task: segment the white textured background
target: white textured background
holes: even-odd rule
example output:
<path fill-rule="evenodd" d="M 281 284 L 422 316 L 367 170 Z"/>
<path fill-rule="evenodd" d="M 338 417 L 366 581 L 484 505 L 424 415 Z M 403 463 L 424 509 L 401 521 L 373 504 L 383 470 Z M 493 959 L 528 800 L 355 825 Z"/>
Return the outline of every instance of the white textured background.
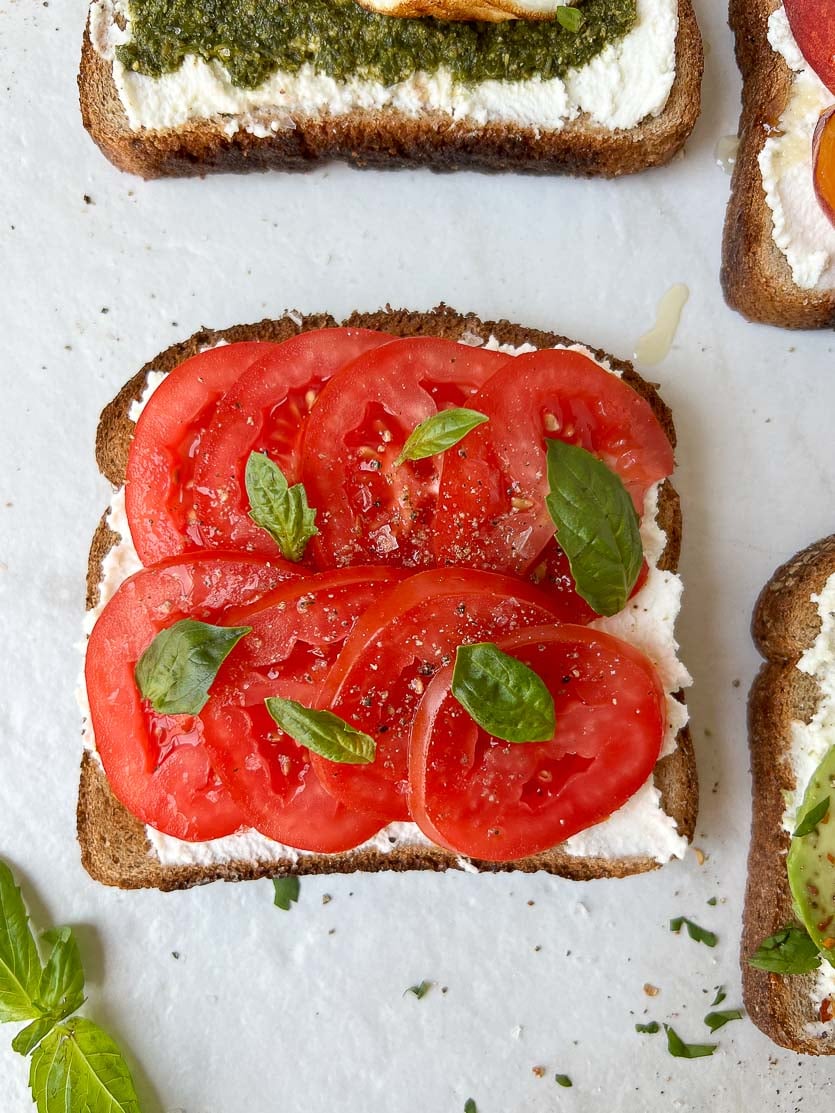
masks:
<path fill-rule="evenodd" d="M 89 978 L 88 1014 L 109 1026 L 131 1054 L 145 1113 L 460 1113 L 471 1095 L 482 1113 L 675 1110 L 824 1110 L 832 1107 L 832 1066 L 779 1051 L 746 1021 L 725 1027 L 712 1060 L 670 1059 L 663 1036 L 636 1036 L 635 1019 L 671 1020 L 686 1041 L 706 1038 L 702 1019 L 717 984 L 728 986 L 727 1007 L 740 1004 L 737 957 L 749 816 L 744 700 L 757 663 L 747 630 L 755 594 L 780 560 L 833 528 L 832 414 L 835 400 L 831 335 L 793 335 L 747 325 L 725 308 L 718 285 L 720 230 L 729 182 L 712 157 L 717 139 L 736 127 L 739 84 L 721 2 L 698 4 L 708 48 L 704 113 L 683 160 L 667 169 L 613 184 L 527 178 L 359 173 L 336 167 L 304 177 L 269 176 L 146 184 L 118 173 L 101 157 L 81 128 L 74 86 L 85 1 L 0 0 L 0 377 L 0 854 L 16 868 L 38 925 L 67 921 L 78 927 Z M 656 372 L 680 429 L 678 486 L 685 502 L 687 596 L 679 634 L 697 683 L 690 697 L 704 795 L 696 842 L 707 855 L 634 880 L 574 885 L 543 876 L 377 876 L 303 880 L 301 902 L 288 914 L 272 908 L 270 883 L 220 885 L 184 894 L 122 893 L 95 885 L 81 869 L 73 830 L 80 726 L 73 698 L 87 544 L 108 495 L 91 454 L 98 411 L 143 361 L 203 324 L 221 326 L 281 313 L 287 307 L 343 313 L 386 303 L 426 309 L 439 302 L 557 330 L 628 357 L 666 288 L 681 280 L 692 290 L 674 350 Z M 26 1064 L 9 1050 L 13 1028 L 0 1032 L 0 1109 L 27 1112 Z M 720 933 L 716 951 L 668 933 L 667 920 L 684 913 Z M 421 1002 L 402 991 L 424 978 L 437 984 Z M 554 1072 L 569 1073 L 574 1089 L 556 1087 Z M 641 992 L 646 981 L 662 988 L 652 1001 Z"/>

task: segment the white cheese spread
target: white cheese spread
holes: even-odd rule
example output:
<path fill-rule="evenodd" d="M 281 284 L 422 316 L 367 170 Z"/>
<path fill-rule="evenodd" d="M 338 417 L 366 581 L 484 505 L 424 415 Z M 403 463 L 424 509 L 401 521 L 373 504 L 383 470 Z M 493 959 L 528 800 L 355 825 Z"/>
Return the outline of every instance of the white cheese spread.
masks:
<path fill-rule="evenodd" d="M 802 289 L 823 291 L 835 289 L 835 228 L 824 212 L 815 194 L 813 176 L 813 136 L 820 114 L 835 103 L 835 98 L 806 62 L 795 40 L 782 4 L 769 18 L 768 35 L 773 50 L 783 57 L 794 75 L 788 102 L 773 133 L 767 139 L 759 156 L 759 163 L 767 202 L 773 216 L 773 241 L 787 259 L 795 285 Z"/>
<path fill-rule="evenodd" d="M 620 614 L 592 624 L 638 647 L 654 662 L 667 694 L 668 726 L 662 754 L 674 751 L 678 733 L 688 720 L 687 708 L 675 698 L 675 693 L 693 682 L 679 658 L 673 627 L 680 608 L 683 586 L 679 576 L 656 568 L 666 544 L 666 535 L 657 523 L 658 484 L 647 493 L 641 527 L 641 534 L 649 573 L 643 587 Z M 568 839 L 561 847 L 572 856 L 614 858 L 645 855 L 662 864 L 673 857 L 683 858 L 688 842 L 677 830 L 675 821 L 662 810 L 659 792 L 651 778 L 625 805 L 603 822 Z M 255 861 L 296 860 L 308 853 L 280 844 L 252 830 L 203 843 L 186 842 L 145 827 L 152 852 L 163 865 L 215 865 L 238 860 Z M 85 617 L 85 633 L 89 633 L 97 617 L 123 580 L 141 567 L 131 536 L 125 512 L 124 487 L 114 493 L 107 516 L 108 527 L 121 538 L 103 560 L 98 604 Z M 414 823 L 390 824 L 361 847 L 385 853 L 402 846 L 432 845 Z M 502 346 L 492 335 L 486 343 L 476 334 L 465 334 L 461 342 L 515 355 L 536 350 L 533 345 Z M 151 370 L 141 399 L 130 406 L 129 417 L 135 422 L 165 374 Z M 618 372 L 581 345 L 572 345 L 612 374 Z M 94 752 L 95 742 L 87 713 L 84 731 L 84 745 Z M 83 712 L 88 711 L 83 686 L 78 698 Z M 457 864 L 464 869 L 468 862 L 462 858 Z"/>
<path fill-rule="evenodd" d="M 638 0 L 638 22 L 632 30 L 585 65 L 569 72 L 564 80 L 535 78 L 518 82 L 488 80 L 469 86 L 454 81 L 448 69 L 432 74 L 421 72 L 393 86 L 359 79 L 337 81 L 305 65 L 298 73 L 276 72 L 254 90 L 234 87 L 224 67 L 189 54 L 177 71 L 154 78 L 128 70 L 115 56 L 115 47 L 130 39 L 130 26 L 122 0 L 92 0 L 89 23 L 91 40 L 99 55 L 112 62 L 114 81 L 131 129 L 159 130 L 178 127 L 197 119 L 224 117 L 224 128 L 230 136 L 242 127 L 261 138 L 295 125 L 304 118 L 323 115 L 337 116 L 361 110 L 393 109 L 412 118 L 433 111 L 478 125 L 497 122 L 540 130 L 558 130 L 583 113 L 608 130 L 633 128 L 644 118 L 662 113 L 676 76 L 675 46 L 678 29 L 678 0 Z"/>

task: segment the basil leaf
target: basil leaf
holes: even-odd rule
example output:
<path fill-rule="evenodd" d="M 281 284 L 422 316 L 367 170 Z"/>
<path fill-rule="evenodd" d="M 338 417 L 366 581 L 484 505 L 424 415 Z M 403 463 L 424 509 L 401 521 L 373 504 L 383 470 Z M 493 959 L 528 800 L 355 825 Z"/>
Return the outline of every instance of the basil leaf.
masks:
<path fill-rule="evenodd" d="M 685 1044 L 673 1029 L 665 1023 L 664 1027 L 667 1035 L 668 1051 L 672 1056 L 690 1059 L 712 1056 L 718 1045 L 714 1044 Z"/>
<path fill-rule="evenodd" d="M 805 836 L 813 832 L 828 813 L 830 802 L 830 797 L 828 796 L 808 810 L 799 823 L 792 836 L 796 838 Z"/>
<path fill-rule="evenodd" d="M 477 1107 L 474 1099 L 470 1098 L 465 1102 L 464 1109 L 464 1113 L 477 1113 Z"/>
<path fill-rule="evenodd" d="M 84 1002 L 84 973 L 80 954 L 75 936 L 70 927 L 63 927 L 44 933 L 43 938 L 54 945 L 40 979 L 37 1003 L 58 1022 L 79 1009 Z"/>
<path fill-rule="evenodd" d="M 556 18 L 562 27 L 570 31 L 575 33 L 579 30 L 583 23 L 584 18 L 582 13 L 579 9 L 569 6 L 561 6 L 556 9 Z"/>
<path fill-rule="evenodd" d="M 555 715 L 553 698 L 542 679 L 531 669 L 520 661 L 498 649 L 495 644 L 489 642 L 457 647 L 451 690 L 456 699 L 482 728 L 495 737 L 512 742 L 536 742 L 549 741 L 555 733 Z"/>
<path fill-rule="evenodd" d="M 637 580 L 642 565 L 643 553 L 638 517 L 629 495 L 620 478 L 603 463 L 583 448 L 550 438 L 547 444 L 547 461 L 549 488 L 546 505 L 557 528 L 556 541 L 567 556 L 577 592 L 598 615 L 611 616 L 623 609 Z"/>
<path fill-rule="evenodd" d="M 711 1001 L 711 1006 L 714 1007 L 722 1003 L 726 999 L 727 995 L 723 987 L 718 987 L 714 998 L 712 1002 Z"/>
<path fill-rule="evenodd" d="M 37 1047 L 31 1058 L 29 1085 L 39 1113 L 141 1113 L 129 1070 L 116 1044 L 103 1030 L 89 1020 L 77 1018 L 55 1028 Z"/>
<path fill-rule="evenodd" d="M 282 910 L 289 911 L 292 903 L 298 901 L 300 890 L 300 880 L 298 876 L 293 875 L 273 879 L 274 891 L 274 905 Z"/>
<path fill-rule="evenodd" d="M 570 1077 L 564 1074 L 557 1074 L 555 1077 L 555 1082 L 560 1086 L 566 1088 L 572 1088 L 573 1083 Z"/>
<path fill-rule="evenodd" d="M 409 987 L 404 992 L 404 997 L 406 993 L 411 993 L 419 1000 L 423 998 L 432 986 L 431 982 L 425 980 L 420 983 Z"/>
<path fill-rule="evenodd" d="M 670 920 L 670 930 L 675 933 L 679 933 L 683 925 L 686 926 L 689 937 L 695 941 L 703 943 L 711 948 L 716 946 L 718 939 L 715 933 L 701 927 L 685 917 L 681 916 Z"/>
<path fill-rule="evenodd" d="M 395 462 L 395 467 L 407 460 L 420 460 L 443 452 L 457 444 L 473 429 L 489 420 L 487 416 L 476 411 L 464 408 L 451 408 L 438 412 L 419 424 L 408 438 Z"/>
<path fill-rule="evenodd" d="M 225 659 L 241 638 L 250 632 L 251 627 L 220 627 L 190 619 L 184 619 L 163 630 L 157 635 L 142 655 L 135 668 L 135 679 L 141 695 L 161 714 L 198 714 L 209 700 L 208 691 Z"/>
<path fill-rule="evenodd" d="M 736 1020 L 742 1019 L 744 1015 L 740 1009 L 732 1009 L 734 1010 L 714 1011 L 710 1012 L 705 1016 L 704 1021 L 711 1031 L 713 1032 L 719 1029 L 729 1022 Z"/>
<path fill-rule="evenodd" d="M 12 1050 L 23 1056 L 28 1056 L 43 1038 L 50 1033 L 58 1022 L 57 1018 L 49 1015 L 33 1021 L 18 1033 L 12 1041 Z"/>
<path fill-rule="evenodd" d="M 820 966 L 821 958 L 818 948 L 804 927 L 788 926 L 763 940 L 755 952 L 748 958 L 748 965 L 754 968 L 774 973 L 785 974 L 803 974 L 811 972 Z"/>
<path fill-rule="evenodd" d="M 298 743 L 330 761 L 348 764 L 366 764 L 375 761 L 376 743 L 372 737 L 358 730 L 330 711 L 310 709 L 296 701 L 277 697 L 268 697 L 265 701 L 269 713 L 281 729 Z"/>
<path fill-rule="evenodd" d="M 646 1034 L 655 1034 L 660 1030 L 660 1026 L 657 1021 L 652 1021 L 646 1024 L 638 1023 L 635 1026 L 636 1032 Z"/>
<path fill-rule="evenodd" d="M 41 963 L 35 940 L 28 923 L 28 916 L 20 891 L 8 866 L 0 860 L 0 1022 L 31 1020 L 42 1017 L 42 1012 L 36 1002 L 41 975 Z"/>
<path fill-rule="evenodd" d="M 319 532 L 315 525 L 316 510 L 308 506 L 306 493 L 302 484 L 289 485 L 280 468 L 264 453 L 254 452 L 249 455 L 245 471 L 245 484 L 251 508 L 249 516 L 260 527 L 266 530 L 276 542 L 284 558 L 294 562 L 302 561 L 308 540 Z"/>

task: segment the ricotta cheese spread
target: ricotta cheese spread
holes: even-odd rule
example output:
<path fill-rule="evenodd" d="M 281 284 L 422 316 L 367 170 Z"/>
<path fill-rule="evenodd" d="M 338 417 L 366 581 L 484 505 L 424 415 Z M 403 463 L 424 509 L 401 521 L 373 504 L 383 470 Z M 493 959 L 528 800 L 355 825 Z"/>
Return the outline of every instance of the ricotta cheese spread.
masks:
<path fill-rule="evenodd" d="M 254 90 L 234 86 L 223 66 L 189 54 L 177 71 L 154 78 L 128 70 L 115 55 L 115 47 L 131 39 L 125 0 L 92 0 L 89 19 L 90 37 L 95 50 L 112 64 L 114 81 L 131 129 L 172 129 L 193 120 L 221 117 L 230 137 L 241 127 L 260 138 L 295 126 L 298 119 L 325 114 L 337 116 L 360 110 L 393 109 L 413 118 L 433 110 L 477 125 L 498 122 L 541 130 L 559 130 L 583 113 L 608 130 L 632 128 L 646 117 L 661 114 L 667 102 L 676 72 L 675 44 L 678 31 L 678 0 L 639 0 L 636 26 L 618 42 L 608 44 L 590 63 L 570 71 L 565 79 L 533 79 L 517 82 L 489 80 L 470 86 L 453 81 L 449 71 L 421 72 L 392 86 L 357 78 L 340 82 L 306 65 L 297 73 L 276 72 Z"/>
<path fill-rule="evenodd" d="M 832 106 L 835 98 L 803 58 L 792 33 L 782 4 L 769 16 L 768 37 L 773 50 L 781 56 L 794 73 L 789 100 L 776 128 L 766 141 L 758 158 L 766 198 L 773 217 L 773 241 L 787 259 L 795 283 L 800 289 L 826 291 L 835 289 L 835 228 L 820 205 L 814 190 L 812 145 L 815 128 L 821 112 Z"/>
<path fill-rule="evenodd" d="M 674 695 L 693 681 L 679 658 L 674 626 L 680 608 L 683 585 L 679 576 L 656 567 L 666 545 L 666 535 L 657 522 L 659 483 L 647 493 L 640 529 L 649 573 L 643 586 L 620 614 L 591 624 L 640 648 L 655 664 L 667 695 L 667 732 L 661 755 L 674 751 L 677 735 L 688 720 L 688 710 Z M 601 823 L 566 840 L 561 847 L 574 856 L 613 858 L 647 855 L 661 864 L 684 856 L 688 842 L 677 830 L 675 820 L 662 810 L 660 793 L 651 778 L 625 805 Z M 310 852 L 295 850 L 251 830 L 203 843 L 185 842 L 146 826 L 146 833 L 153 853 L 163 865 L 215 865 L 238 860 L 296 862 Z M 142 568 L 128 528 L 123 487 L 114 492 L 107 514 L 107 526 L 121 538 L 103 559 L 98 604 L 85 615 L 85 634 L 89 634 L 98 616 L 126 577 Z M 360 848 L 385 853 L 402 846 L 433 846 L 413 822 L 399 822 L 388 825 Z M 492 335 L 486 343 L 477 334 L 465 334 L 460 342 L 517 355 L 536 350 L 533 345 L 501 345 Z M 129 417 L 135 423 L 156 388 L 165 379 L 165 373 L 150 371 L 142 397 L 130 406 Z M 82 682 L 78 700 L 85 718 L 83 736 L 85 748 L 95 753 L 95 741 Z M 572 345 L 612 374 L 619 373 L 582 345 Z M 463 857 L 457 861 L 461 869 L 470 864 Z"/>

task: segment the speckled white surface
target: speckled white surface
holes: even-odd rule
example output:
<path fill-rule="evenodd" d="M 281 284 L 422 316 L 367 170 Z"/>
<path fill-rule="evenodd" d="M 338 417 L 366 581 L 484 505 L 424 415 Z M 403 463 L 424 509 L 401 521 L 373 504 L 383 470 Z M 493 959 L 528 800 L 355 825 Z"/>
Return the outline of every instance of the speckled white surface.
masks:
<path fill-rule="evenodd" d="M 471 1095 L 482 1113 L 819 1110 L 832 1107 L 832 1066 L 779 1051 L 745 1021 L 722 1029 L 714 1059 L 670 1059 L 662 1036 L 638 1036 L 635 1019 L 671 1020 L 685 1040 L 701 1040 L 714 985 L 727 985 L 729 1007 L 740 1003 L 736 961 L 749 813 L 743 698 L 758 663 L 747 628 L 755 595 L 778 561 L 832 529 L 832 413 L 835 406 L 832 335 L 798 336 L 746 325 L 723 306 L 717 280 L 721 223 L 729 182 L 713 162 L 715 140 L 736 127 L 738 83 L 722 4 L 697 4 L 709 43 L 706 109 L 683 162 L 644 177 L 610 184 L 500 177 L 361 174 L 337 167 L 306 177 L 273 176 L 143 184 L 111 169 L 85 137 L 76 109 L 75 77 L 84 0 L 1 0 L 0 312 L 4 342 L 0 415 L 0 606 L 4 635 L 0 669 L 0 852 L 18 870 L 38 923 L 77 924 L 90 978 L 88 1013 L 111 1027 L 131 1052 L 146 1113 L 460 1113 Z M 97 411 L 145 359 L 202 324 L 223 325 L 281 312 L 285 306 L 341 312 L 386 302 L 427 308 L 439 300 L 563 331 L 628 356 L 665 289 L 680 280 L 692 289 L 674 350 L 652 374 L 677 412 L 686 534 L 683 565 L 688 587 L 679 635 L 696 684 L 690 697 L 704 790 L 697 842 L 708 855 L 642 878 L 581 886 L 539 876 L 431 875 L 304 879 L 300 903 L 288 914 L 272 908 L 270 884 L 220 885 L 185 894 L 121 893 L 96 886 L 82 871 L 73 834 L 80 725 L 73 697 L 87 543 L 108 494 L 92 463 Z M 10 1051 L 13 1026 L 0 1031 L 0 1105 L 4 1113 L 29 1113 L 25 1062 Z M 715 951 L 668 932 L 667 920 L 687 914 L 720 934 Z M 423 978 L 436 984 L 422 1001 L 402 992 Z M 555 1071 L 572 1076 L 571 1091 L 555 1086 Z M 645 981 L 662 988 L 657 998 L 643 995 Z"/>

